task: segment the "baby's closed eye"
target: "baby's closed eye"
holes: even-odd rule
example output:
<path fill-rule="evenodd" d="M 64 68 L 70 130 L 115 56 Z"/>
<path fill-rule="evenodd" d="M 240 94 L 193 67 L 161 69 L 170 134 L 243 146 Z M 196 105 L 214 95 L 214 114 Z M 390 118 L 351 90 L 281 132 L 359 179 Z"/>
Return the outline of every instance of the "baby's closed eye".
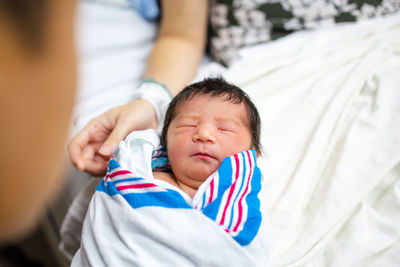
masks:
<path fill-rule="evenodd" d="M 196 120 L 190 119 L 181 119 L 176 122 L 176 128 L 193 128 L 197 126 L 198 122 Z"/>
<path fill-rule="evenodd" d="M 177 125 L 177 128 L 195 128 L 197 125 L 193 123 L 190 124 L 190 123 L 186 124 L 183 124 Z"/>
<path fill-rule="evenodd" d="M 223 132 L 235 132 L 233 129 L 229 128 L 224 128 L 220 127 L 219 126 L 218 131 Z"/>
<path fill-rule="evenodd" d="M 231 133 L 236 133 L 237 131 L 237 126 L 233 123 L 224 123 L 217 126 L 218 131 L 222 132 Z"/>

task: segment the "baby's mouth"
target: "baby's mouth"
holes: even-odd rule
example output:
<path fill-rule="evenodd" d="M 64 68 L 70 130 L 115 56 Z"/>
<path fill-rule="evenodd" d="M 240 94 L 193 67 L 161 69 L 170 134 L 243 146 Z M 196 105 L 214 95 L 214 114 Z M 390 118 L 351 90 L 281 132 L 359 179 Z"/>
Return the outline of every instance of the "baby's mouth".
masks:
<path fill-rule="evenodd" d="M 206 159 L 216 159 L 216 158 L 212 156 L 207 153 L 199 152 L 200 153 L 196 153 L 193 155 L 192 156 L 197 158 Z"/>

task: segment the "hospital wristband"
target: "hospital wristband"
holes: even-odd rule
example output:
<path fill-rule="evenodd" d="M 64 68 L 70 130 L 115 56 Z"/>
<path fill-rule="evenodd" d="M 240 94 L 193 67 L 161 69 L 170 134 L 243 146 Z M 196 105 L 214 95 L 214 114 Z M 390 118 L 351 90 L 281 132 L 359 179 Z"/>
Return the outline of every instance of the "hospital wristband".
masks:
<path fill-rule="evenodd" d="M 154 108 L 159 127 L 163 124 L 164 119 L 166 110 L 168 105 L 172 99 L 172 96 L 168 90 L 165 85 L 162 84 L 151 78 L 147 78 L 138 87 L 133 94 L 133 99 L 142 99 L 146 100 L 152 104 Z"/>

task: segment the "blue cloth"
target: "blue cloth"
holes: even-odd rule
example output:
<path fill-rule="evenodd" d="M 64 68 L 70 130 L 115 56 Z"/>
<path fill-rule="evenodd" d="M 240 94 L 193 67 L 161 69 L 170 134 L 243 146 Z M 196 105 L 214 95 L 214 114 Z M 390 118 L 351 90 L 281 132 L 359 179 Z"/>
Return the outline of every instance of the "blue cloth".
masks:
<path fill-rule="evenodd" d="M 154 172 L 155 171 L 165 171 L 166 169 L 170 170 L 170 168 L 169 161 L 167 156 L 167 152 L 164 146 L 160 146 L 157 150 L 153 151 L 151 166 Z"/>
<path fill-rule="evenodd" d="M 128 0 L 134 9 L 138 11 L 138 12 L 144 19 L 148 21 L 152 21 L 157 20 L 160 16 L 160 9 L 157 0 Z"/>

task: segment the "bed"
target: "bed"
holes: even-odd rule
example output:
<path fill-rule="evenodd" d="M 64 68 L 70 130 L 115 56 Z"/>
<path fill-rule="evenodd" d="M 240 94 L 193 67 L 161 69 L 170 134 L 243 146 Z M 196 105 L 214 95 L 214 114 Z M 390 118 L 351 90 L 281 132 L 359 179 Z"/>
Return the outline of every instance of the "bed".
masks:
<path fill-rule="evenodd" d="M 240 50 L 240 58 L 227 69 L 205 58 L 195 81 L 211 74 L 222 74 L 247 92 L 258 107 L 262 120 L 262 143 L 264 154 L 260 166 L 264 175 L 262 201 L 269 211 L 272 228 L 272 246 L 268 266 L 397 266 L 400 261 L 400 34 L 400 14 L 350 24 L 342 24 L 311 31 L 302 31 L 272 42 Z M 78 12 L 78 35 L 80 86 L 74 117 L 73 133 L 79 130 L 92 118 L 111 107 L 128 101 L 131 89 L 139 83 L 156 34 L 156 25 L 142 20 L 136 13 L 125 6 L 99 2 L 81 1 Z M 60 247 L 70 259 L 80 238 L 76 237 L 92 192 L 99 181 L 92 178 L 84 188 L 70 208 L 62 229 L 63 242 Z"/>

